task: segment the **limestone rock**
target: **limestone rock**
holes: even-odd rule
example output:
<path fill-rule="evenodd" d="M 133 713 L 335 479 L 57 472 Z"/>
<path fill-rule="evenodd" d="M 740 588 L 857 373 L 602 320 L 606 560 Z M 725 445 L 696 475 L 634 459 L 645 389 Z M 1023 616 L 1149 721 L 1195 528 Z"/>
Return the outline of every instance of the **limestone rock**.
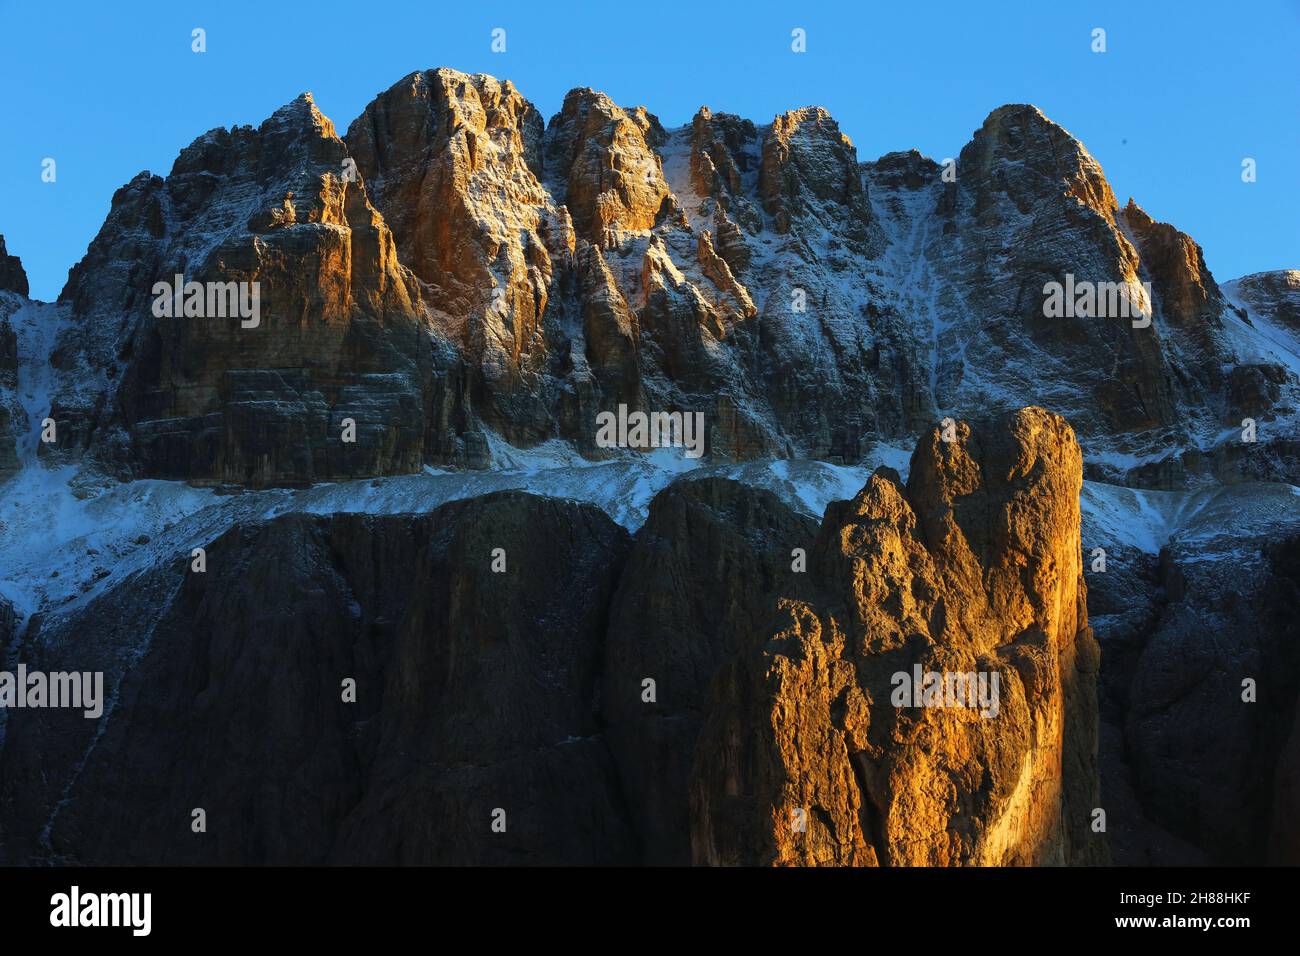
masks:
<path fill-rule="evenodd" d="M 1300 334 L 1300 270 L 1279 270 L 1248 275 L 1225 285 L 1249 308 L 1250 313 L 1271 317 L 1293 332 Z"/>
<path fill-rule="evenodd" d="M 780 601 L 765 644 L 738 652 L 715 685 L 711 709 L 697 752 L 692 787 L 692 839 L 695 862 L 717 864 L 840 865 L 992 865 L 1090 862 L 1104 858 L 1104 848 L 1088 827 L 1096 800 L 1096 644 L 1088 627 L 1079 543 L 1080 451 L 1064 420 L 1034 408 L 973 427 L 962 423 L 951 444 L 934 431 L 917 446 L 906 488 L 887 470 L 878 470 L 854 500 L 827 508 L 805 586 Z M 891 706 L 896 674 L 916 667 L 926 671 L 998 675 L 1001 690 L 996 717 L 966 708 Z"/>
<path fill-rule="evenodd" d="M 435 330 L 450 339 L 471 370 L 470 388 L 485 395 L 487 403 L 479 410 L 492 427 L 522 444 L 545 436 L 547 427 L 525 419 L 520 407 L 532 400 L 547 357 L 541 327 L 552 285 L 552 254 L 569 255 L 573 248 L 563 235 L 568 225 L 539 182 L 543 125 L 540 115 L 508 82 L 441 69 L 409 75 L 375 99 L 349 128 L 346 144 L 376 205 L 392 228 L 399 257 L 429 288 L 427 296 L 435 312 Z"/>
<path fill-rule="evenodd" d="M 1244 286 L 1240 302 L 1221 293 L 1193 240 L 1130 204 L 1121 211 L 1099 165 L 1077 140 L 1030 105 L 996 108 L 956 159 L 938 163 L 911 150 L 863 163 L 830 114 L 814 106 L 782 113 L 766 125 L 702 107 L 689 125 L 669 131 L 644 107 L 624 107 L 592 89 L 573 89 L 549 124 L 510 82 L 439 68 L 411 74 L 377 97 L 339 140 L 313 106 L 288 106 L 259 130 L 213 131 L 188 148 L 167 180 L 143 174 L 118 192 L 108 221 L 62 295 L 76 326 L 56 350 L 55 416 L 66 439 L 41 454 L 64 459 L 88 451 L 118 473 L 258 485 L 418 470 L 421 465 L 486 466 L 493 437 L 522 448 L 560 438 L 594 459 L 611 453 L 595 444 L 596 415 L 618 409 L 704 413 L 716 458 L 809 457 L 855 465 L 880 444 L 903 443 L 936 418 L 1015 410 L 1028 399 L 1069 418 L 1082 440 L 1090 478 L 1172 488 L 1246 479 L 1289 480 L 1300 466 L 1298 359 L 1250 314 L 1285 301 Z M 268 287 L 267 320 L 259 336 L 151 319 L 146 284 L 181 264 L 200 278 L 257 279 Z M 1124 290 L 1142 316 L 1046 315 L 1047 284 L 1072 281 Z M 1254 449 L 1225 436 L 1246 417 L 1268 425 Z M 364 433 L 346 448 L 333 437 L 346 416 Z"/>
<path fill-rule="evenodd" d="M 603 696 L 609 739 L 644 850 L 644 862 L 655 865 L 688 865 L 691 861 L 688 786 L 700 728 L 708 712 L 710 686 L 719 669 L 739 648 L 760 640 L 770 603 L 794 580 L 795 548 L 810 551 L 817 523 L 788 509 L 775 495 L 725 478 L 677 481 L 653 500 L 647 521 L 638 532 L 611 608 Z M 651 701 L 644 681 L 653 680 Z"/>
<path fill-rule="evenodd" d="M 0 235 L 0 292 L 10 292 L 26 297 L 29 293 L 28 279 L 19 257 L 9 255 L 5 243 L 3 235 Z"/>
<path fill-rule="evenodd" d="M 1212 865 L 1300 862 L 1290 821 L 1294 816 L 1294 752 L 1293 717 L 1300 694 L 1300 649 L 1295 640 L 1295 622 L 1300 612 L 1300 525 L 1282 520 L 1283 511 L 1249 518 L 1248 496 L 1224 493 L 1205 505 L 1195 522 L 1160 553 L 1160 583 L 1165 599 L 1135 658 L 1123 672 L 1128 678 L 1123 740 L 1134 787 L 1151 819 L 1201 850 Z M 1257 495 L 1269 486 L 1253 486 Z"/>
<path fill-rule="evenodd" d="M 794 220 L 817 215 L 822 210 L 829 210 L 846 220 L 855 233 L 863 233 L 870 217 L 870 206 L 851 141 L 839 131 L 838 125 L 824 109 L 806 108 L 778 115 L 764 140 L 759 180 L 759 189 L 765 210 L 772 216 L 777 233 L 789 232 Z M 820 225 L 831 226 L 829 221 L 821 219 Z"/>
<path fill-rule="evenodd" d="M 603 247 L 615 243 L 618 231 L 651 229 L 670 213 L 675 203 L 663 178 L 662 161 L 654 149 L 666 136 L 656 117 L 641 108 L 627 111 L 592 89 L 574 89 L 566 96 L 560 112 L 551 120 L 546 135 L 545 162 L 559 201 L 568 207 L 578 236 Z"/>
<path fill-rule="evenodd" d="M 27 423 L 27 416 L 18 397 L 18 370 L 19 366 L 18 337 L 11 323 L 11 316 L 28 303 L 16 293 L 0 293 L 0 481 L 19 471 L 18 443 L 19 437 Z"/>
<path fill-rule="evenodd" d="M 634 861 L 636 848 L 596 709 L 607 608 L 629 544 L 628 535 L 593 507 L 512 492 L 449 504 L 423 516 L 293 515 L 231 529 L 209 545 L 206 574 L 190 573 L 185 559 L 146 572 L 10 653 L 48 668 L 102 669 L 113 701 L 100 722 L 51 709 L 11 711 L 0 754 L 0 859 L 11 864 L 51 858 L 77 863 L 152 864 L 614 864 Z M 193 807 L 206 809 L 207 833 L 190 832 Z M 504 549 L 504 572 L 493 571 L 494 548 Z M 497 808 L 504 810 L 505 832 L 491 829 Z M 347 680 L 355 681 L 354 703 L 345 699 Z"/>
<path fill-rule="evenodd" d="M 101 392 L 67 389 L 56 395 L 53 417 L 65 426 L 59 450 L 98 442 L 128 473 L 260 485 L 412 470 L 423 460 L 426 389 L 430 358 L 420 331 L 419 287 L 399 263 L 390 233 L 359 182 L 349 179 L 346 147 L 306 94 L 254 129 L 215 130 L 186 147 L 166 179 L 143 173 L 116 194 L 108 219 L 60 297 L 73 313 L 74 328 L 59 345 L 54 364 L 69 377 L 101 383 Z M 246 324 L 242 317 L 157 317 L 155 284 L 179 274 L 193 282 L 259 283 L 260 315 Z M 353 419 L 361 436 L 354 444 L 342 441 L 344 419 Z"/>

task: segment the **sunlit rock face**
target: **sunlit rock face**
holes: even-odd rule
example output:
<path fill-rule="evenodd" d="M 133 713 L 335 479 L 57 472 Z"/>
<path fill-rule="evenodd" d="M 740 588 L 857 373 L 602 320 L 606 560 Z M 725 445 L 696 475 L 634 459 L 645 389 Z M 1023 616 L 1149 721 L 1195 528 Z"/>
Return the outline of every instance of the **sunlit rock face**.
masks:
<path fill-rule="evenodd" d="M 823 521 L 805 581 L 778 601 L 766 639 L 738 652 L 719 677 L 696 755 L 691 790 L 693 855 L 696 863 L 803 865 L 995 865 L 1096 862 L 1105 857 L 1103 838 L 1089 829 L 1097 792 L 1096 644 L 1088 625 L 1079 546 L 1080 451 L 1065 421 L 1039 409 L 959 428 L 947 443 L 937 431 L 921 439 L 905 487 L 890 470 L 878 470 L 854 500 L 831 505 Z M 976 707 L 974 697 L 907 699 L 894 695 L 916 673 L 982 675 L 989 690 Z"/>
<path fill-rule="evenodd" d="M 554 278 L 551 244 L 555 255 L 569 256 L 573 240 L 566 240 L 567 219 L 556 210 L 539 181 L 543 124 L 538 112 L 510 85 L 485 76 L 471 77 L 444 69 L 409 75 L 373 101 L 349 129 L 346 142 L 371 195 L 393 230 L 400 259 L 424 282 L 434 330 L 450 347 L 439 351 L 457 355 L 457 364 L 443 372 L 459 379 L 461 356 L 474 375 L 465 385 L 478 396 L 479 414 L 510 440 L 525 444 L 549 436 L 555 423 L 537 401 L 549 360 L 542 324 Z"/>
<path fill-rule="evenodd" d="M 67 426 L 57 451 L 94 444 L 127 473 L 257 485 L 413 470 L 422 462 L 429 358 L 420 327 L 419 286 L 398 261 L 390 232 L 345 164 L 346 150 L 331 124 L 304 95 L 255 129 L 214 130 L 184 149 L 167 178 L 142 174 L 116 194 L 108 219 L 60 296 L 72 312 L 72 325 L 52 358 L 70 383 L 56 395 L 52 415 Z M 256 314 L 218 317 L 204 298 L 206 313 L 159 317 L 158 281 L 174 283 L 176 274 L 186 283 L 233 282 L 258 303 Z M 356 441 L 342 439 L 347 418 L 355 424 Z M 83 388 L 86 381 L 103 383 L 102 394 Z"/>
<path fill-rule="evenodd" d="M 686 866 L 692 862 L 689 789 L 692 767 L 701 755 L 696 746 L 710 707 L 712 685 L 720 670 L 736 655 L 761 646 L 775 594 L 784 593 L 798 577 L 792 569 L 795 548 L 808 552 L 817 534 L 817 522 L 793 510 L 771 492 L 728 479 L 710 478 L 676 482 L 654 499 L 646 522 L 636 536 L 610 612 L 602 696 L 608 736 L 632 815 L 644 847 L 645 864 Z"/>
<path fill-rule="evenodd" d="M 556 186 L 556 199 L 568 206 L 578 236 L 598 245 L 614 245 L 619 232 L 649 230 L 674 212 L 675 202 L 663 177 L 663 162 L 656 150 L 668 137 L 658 120 L 642 107 L 629 110 L 618 107 L 605 95 L 589 89 L 571 90 L 547 131 L 545 155 L 548 177 Z"/>
<path fill-rule="evenodd" d="M 1087 827 L 1096 788 L 1095 646 L 1088 628 L 1079 565 L 1079 450 L 1067 425 L 1037 408 L 922 440 L 906 488 L 882 469 L 852 501 L 834 502 L 819 525 L 766 491 L 722 478 L 686 479 L 662 492 L 634 538 L 591 505 L 512 492 L 449 503 L 425 515 L 291 514 L 234 525 L 207 543 L 203 573 L 182 556 L 134 572 L 80 605 L 8 636 L 4 653 L 46 669 L 101 669 L 113 702 L 98 724 L 60 710 L 27 709 L 10 714 L 0 751 L 5 862 L 342 863 L 646 863 L 855 864 L 1077 863 L 1100 859 L 1101 845 Z M 996 674 L 982 709 L 915 707 L 892 701 L 891 672 L 916 668 Z M 238 839 L 194 840 L 186 826 L 146 827 L 180 801 L 199 803 L 212 821 L 242 820 Z M 806 812 L 806 831 L 786 826 L 792 809 Z M 499 833 L 489 826 L 498 807 L 510 823 Z"/>
<path fill-rule="evenodd" d="M 214 130 L 186 149 L 167 179 L 143 174 L 119 191 L 107 222 L 61 296 L 75 320 L 54 355 L 63 380 L 54 404 L 67 440 L 43 453 L 63 458 L 89 450 L 119 472 L 255 485 L 415 470 L 425 463 L 488 467 L 494 435 L 520 448 L 559 438 L 593 459 L 609 453 L 596 440 L 596 416 L 619 407 L 705 414 L 709 454 L 722 460 L 789 455 L 851 464 L 947 415 L 972 417 L 1034 401 L 1072 421 L 1091 477 L 1167 487 L 1293 475 L 1300 441 L 1288 424 L 1300 379 L 1261 326 L 1218 288 L 1194 240 L 1129 204 L 1121 209 L 1098 164 L 1070 134 L 1029 105 L 996 108 L 958 156 L 941 164 L 909 152 L 863 162 L 832 116 L 816 106 L 784 112 L 765 125 L 705 108 L 678 130 L 589 88 L 572 90 L 549 122 L 510 82 L 443 68 L 410 74 L 376 97 L 340 138 L 307 99 L 285 107 L 258 129 Z M 265 316 L 260 327 L 154 318 L 150 283 L 183 269 L 188 279 L 261 282 Z M 1241 289 L 1265 320 L 1291 300 L 1256 280 Z M 1051 285 L 1089 288 L 1089 306 L 1052 312 Z M 1273 423 L 1247 455 L 1228 431 L 1244 418 Z M 356 443 L 338 438 L 344 417 L 358 423 Z M 1113 315 L 1117 293 L 1135 314 Z"/>

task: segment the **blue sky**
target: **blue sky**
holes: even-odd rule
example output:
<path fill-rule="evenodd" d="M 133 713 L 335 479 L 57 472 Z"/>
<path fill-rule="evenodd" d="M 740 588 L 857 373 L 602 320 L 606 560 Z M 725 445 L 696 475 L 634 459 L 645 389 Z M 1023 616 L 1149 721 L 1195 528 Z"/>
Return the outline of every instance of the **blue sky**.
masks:
<path fill-rule="evenodd" d="M 305 89 L 342 132 L 372 97 L 412 70 L 446 66 L 508 78 L 549 118 L 572 86 L 594 86 L 624 105 L 645 105 L 667 125 L 686 123 L 701 104 L 766 123 L 779 111 L 803 105 L 825 106 L 867 159 L 912 146 L 937 159 L 955 155 L 996 105 L 1029 101 L 1081 139 L 1102 165 L 1121 203 L 1131 195 L 1155 218 L 1173 223 L 1203 244 L 1210 269 L 1220 281 L 1258 270 L 1300 267 L 1300 0 L 1266 0 L 1224 6 L 1197 0 L 1117 3 L 1011 2 L 992 4 L 861 0 L 845 4 L 676 2 L 384 3 L 161 3 L 62 5 L 0 0 L 0 232 L 28 269 L 34 297 L 53 298 L 97 231 L 116 188 L 144 168 L 165 175 L 181 147 L 212 127 L 257 123 Z M 791 53 L 790 32 L 806 29 L 807 53 Z M 207 53 L 191 52 L 193 27 L 206 29 Z M 1090 51 L 1093 28 L 1107 30 L 1107 52 Z M 1258 180 L 1241 182 L 1242 158 L 1256 159 Z M 491 30 L 506 29 L 506 53 L 491 52 Z M 57 182 L 40 180 L 45 156 L 57 160 Z"/>

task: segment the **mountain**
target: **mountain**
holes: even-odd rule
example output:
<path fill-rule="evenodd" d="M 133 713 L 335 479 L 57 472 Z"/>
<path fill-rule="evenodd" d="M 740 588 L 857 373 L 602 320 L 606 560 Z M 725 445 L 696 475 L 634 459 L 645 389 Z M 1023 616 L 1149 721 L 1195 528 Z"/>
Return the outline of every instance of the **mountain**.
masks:
<path fill-rule="evenodd" d="M 1217 285 L 1193 240 L 1129 203 L 1121 209 L 1096 162 L 1076 140 L 1029 105 L 997 108 L 948 169 L 910 152 L 865 163 L 826 111 L 806 107 L 761 125 L 703 108 L 688 126 L 669 131 L 645 108 L 622 108 L 594 90 L 573 90 L 548 124 L 510 83 L 443 69 L 411 74 L 377 97 L 340 137 L 306 94 L 258 127 L 211 131 L 185 149 L 166 178 L 142 174 L 117 193 L 107 220 L 59 298 L 68 320 L 53 357 L 68 383 L 54 398 L 61 459 L 88 453 L 119 477 L 163 477 L 255 487 L 418 471 L 423 464 L 490 467 L 490 435 L 522 448 L 557 438 L 598 459 L 595 417 L 612 408 L 704 413 L 710 455 L 737 460 L 774 456 L 858 463 L 879 443 L 907 440 L 934 419 L 1018 408 L 1027 396 L 1069 419 L 1080 434 L 1090 478 L 1174 489 L 1239 477 L 1283 481 L 1296 472 L 1294 339 L 1276 341 L 1254 322 L 1258 310 L 1271 322 L 1277 298 L 1250 298 L 1246 318 Z M 187 280 L 259 282 L 260 323 L 178 321 L 152 315 L 153 283 L 180 274 Z M 1113 282 L 1149 320 L 1045 315 L 1045 285 Z M 1257 421 L 1259 449 L 1241 450 L 1242 419 Z M 356 441 L 341 441 L 343 418 L 356 421 Z"/>
<path fill-rule="evenodd" d="M 0 249 L 0 665 L 102 671 L 109 691 L 104 716 L 0 708 L 0 859 L 6 862 L 553 863 L 916 865 L 1295 862 L 1299 669 L 1292 622 L 1300 605 L 1300 323 L 1295 270 L 1217 283 L 1194 239 L 1118 198 L 1083 145 L 1029 104 L 997 107 L 954 159 L 939 163 L 910 150 L 865 162 L 825 109 L 796 108 L 763 124 L 703 107 L 680 129 L 590 89 L 573 89 L 549 122 L 509 81 L 439 69 L 410 74 L 376 97 L 342 134 L 305 93 L 258 126 L 208 131 L 183 150 L 166 177 L 143 172 L 125 185 L 55 304 L 31 301 L 20 261 Z M 998 687 L 997 709 L 897 702 L 900 673 L 923 695 L 931 672 Z M 701 425 L 703 458 L 602 429 L 637 413 Z M 194 806 L 214 821 L 207 840 L 188 826 Z"/>

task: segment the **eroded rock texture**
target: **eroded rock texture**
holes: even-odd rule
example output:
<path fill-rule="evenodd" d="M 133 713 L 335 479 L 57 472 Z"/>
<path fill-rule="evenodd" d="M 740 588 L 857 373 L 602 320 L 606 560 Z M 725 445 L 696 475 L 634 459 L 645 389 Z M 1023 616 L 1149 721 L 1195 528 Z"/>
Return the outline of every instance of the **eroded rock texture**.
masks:
<path fill-rule="evenodd" d="M 17 335 L 11 323 L 11 315 L 26 304 L 18 296 L 0 292 L 0 481 L 13 475 L 21 468 L 18 453 L 19 436 L 26 425 L 26 413 L 18 397 L 18 376 L 19 360 Z"/>
<path fill-rule="evenodd" d="M 0 848 L 8 864 L 49 858 L 76 863 L 536 863 L 605 864 L 633 861 L 638 850 L 595 708 L 608 604 L 628 548 L 628 535 L 593 507 L 513 493 L 445 505 L 420 516 L 296 515 L 232 529 L 208 548 L 206 574 L 192 573 L 181 555 L 173 566 L 151 570 L 10 652 L 48 667 L 104 670 L 112 702 L 101 723 L 67 711 L 10 711 L 0 760 Z M 191 809 L 206 810 L 207 833 L 191 832 Z M 505 833 L 490 829 L 494 809 L 506 810 Z M 504 548 L 505 572 L 493 572 L 494 548 Z M 355 703 L 343 702 L 343 680 L 355 681 Z"/>
<path fill-rule="evenodd" d="M 209 544 L 203 573 L 187 557 L 136 574 L 74 612 L 32 621 L 6 641 L 6 663 L 104 671 L 109 702 L 99 722 L 63 710 L 11 710 L 0 743 L 0 852 L 6 862 L 432 863 L 1017 864 L 1095 861 L 1101 848 L 1086 828 L 1096 797 L 1095 645 L 1087 625 L 1078 541 L 1079 450 L 1062 419 L 1033 409 L 921 443 L 906 489 L 881 469 L 853 501 L 833 503 L 820 527 L 765 491 L 717 477 L 680 481 L 658 496 L 634 541 L 594 507 L 511 492 L 447 504 L 423 516 L 293 515 L 234 527 Z M 998 674 L 997 716 L 967 710 L 897 709 L 890 700 L 890 674 L 913 666 Z M 792 833 L 785 820 L 793 807 L 807 810 L 808 832 Z M 205 809 L 208 832 L 192 832 L 192 809 Z M 495 809 L 506 811 L 506 832 L 490 829 Z"/>
<path fill-rule="evenodd" d="M 17 397 L 19 360 L 17 336 L 9 318 L 26 304 L 25 299 L 29 291 L 27 277 L 19 258 L 8 254 L 3 235 L 0 235 L 0 481 L 16 472 L 20 469 L 17 445 L 18 437 L 25 424 L 26 415 Z"/>
<path fill-rule="evenodd" d="M 711 707 L 711 684 L 730 657 L 760 648 L 773 602 L 795 582 L 796 548 L 808 553 L 817 531 L 816 522 L 793 511 L 772 494 L 724 478 L 678 482 L 654 499 L 646 524 L 639 530 L 611 609 L 603 698 L 610 740 L 645 849 L 645 863 L 683 866 L 691 862 L 688 785 L 700 730 Z M 653 700 L 647 700 L 645 680 L 653 680 Z"/>
<path fill-rule="evenodd" d="M 1242 302 L 1255 317 L 1270 317 L 1295 332 L 1300 332 L 1300 270 L 1280 270 L 1249 275 L 1227 284 L 1232 293 Z"/>
<path fill-rule="evenodd" d="M 1226 501 L 1209 505 L 1198 526 L 1161 552 L 1160 573 L 1164 604 L 1129 673 L 1124 741 L 1134 785 L 1147 815 L 1203 852 L 1207 862 L 1221 864 L 1300 863 L 1295 836 L 1295 718 L 1300 690 L 1300 645 L 1296 623 L 1300 616 L 1300 527 L 1237 529 L 1212 521 L 1216 510 L 1233 506 Z"/>
<path fill-rule="evenodd" d="M 114 472 L 256 486 L 418 470 L 425 463 L 488 467 L 494 435 L 522 448 L 559 438 L 596 458 L 595 416 L 617 408 L 704 413 L 709 454 L 729 460 L 784 455 L 856 464 L 880 442 L 903 441 L 942 416 L 972 417 L 1033 402 L 1068 418 L 1081 436 L 1090 477 L 1160 487 L 1295 477 L 1300 438 L 1289 423 L 1300 391 L 1295 365 L 1260 321 L 1286 323 L 1287 298 L 1252 276 L 1240 288 L 1257 319 L 1220 290 L 1194 240 L 1129 203 L 1121 209 L 1096 160 L 1066 131 L 1026 104 L 996 108 L 955 160 L 942 165 L 910 151 L 863 162 L 832 116 L 816 106 L 784 112 L 765 125 L 703 107 L 687 126 L 667 130 L 651 112 L 575 88 L 548 123 L 510 82 L 443 68 L 410 74 L 376 97 L 341 138 L 305 96 L 256 129 L 213 130 L 184 150 L 168 178 L 142 174 L 117 192 L 109 218 L 60 297 L 72 321 L 53 356 L 62 379 L 52 405 L 65 437 L 42 453 L 66 459 L 88 452 Z M 265 316 L 256 331 L 215 319 L 158 319 L 150 314 L 152 284 L 181 270 L 192 280 L 261 281 Z M 1142 317 L 1044 314 L 1047 284 L 1071 282 L 1123 288 Z M 1229 432 L 1247 417 L 1262 423 L 1259 453 L 1245 454 Z M 342 419 L 358 423 L 357 442 L 340 442 Z"/>
<path fill-rule="evenodd" d="M 418 286 L 398 261 L 391 234 L 358 181 L 349 181 L 345 146 L 306 94 L 254 129 L 214 130 L 184 149 L 167 178 L 142 174 L 116 193 L 108 219 L 61 294 L 75 321 L 51 359 L 67 379 L 51 408 L 64 436 L 48 453 L 94 444 L 127 473 L 259 485 L 415 470 L 423 460 L 429 386 L 429 347 L 420 331 Z M 154 285 L 178 274 L 187 281 L 259 283 L 259 316 L 255 326 L 241 317 L 156 317 Z M 343 442 L 343 419 L 355 422 L 357 441 Z"/>
<path fill-rule="evenodd" d="M 782 601 L 765 645 L 737 655 L 716 684 L 711 712 L 696 755 L 691 791 L 694 860 L 712 864 L 926 865 L 1080 863 L 1103 859 L 1101 839 L 1088 828 L 1097 793 L 1096 643 L 1088 626 L 1079 547 L 1080 452 L 1072 432 L 1062 419 L 1034 408 L 959 432 L 954 442 L 942 442 L 938 430 L 925 437 L 915 453 L 906 488 L 887 470 L 879 470 L 855 499 L 828 508 L 804 586 Z M 986 717 L 971 708 L 892 707 L 893 674 L 926 671 L 997 674 L 1001 690 L 997 715 Z"/>

